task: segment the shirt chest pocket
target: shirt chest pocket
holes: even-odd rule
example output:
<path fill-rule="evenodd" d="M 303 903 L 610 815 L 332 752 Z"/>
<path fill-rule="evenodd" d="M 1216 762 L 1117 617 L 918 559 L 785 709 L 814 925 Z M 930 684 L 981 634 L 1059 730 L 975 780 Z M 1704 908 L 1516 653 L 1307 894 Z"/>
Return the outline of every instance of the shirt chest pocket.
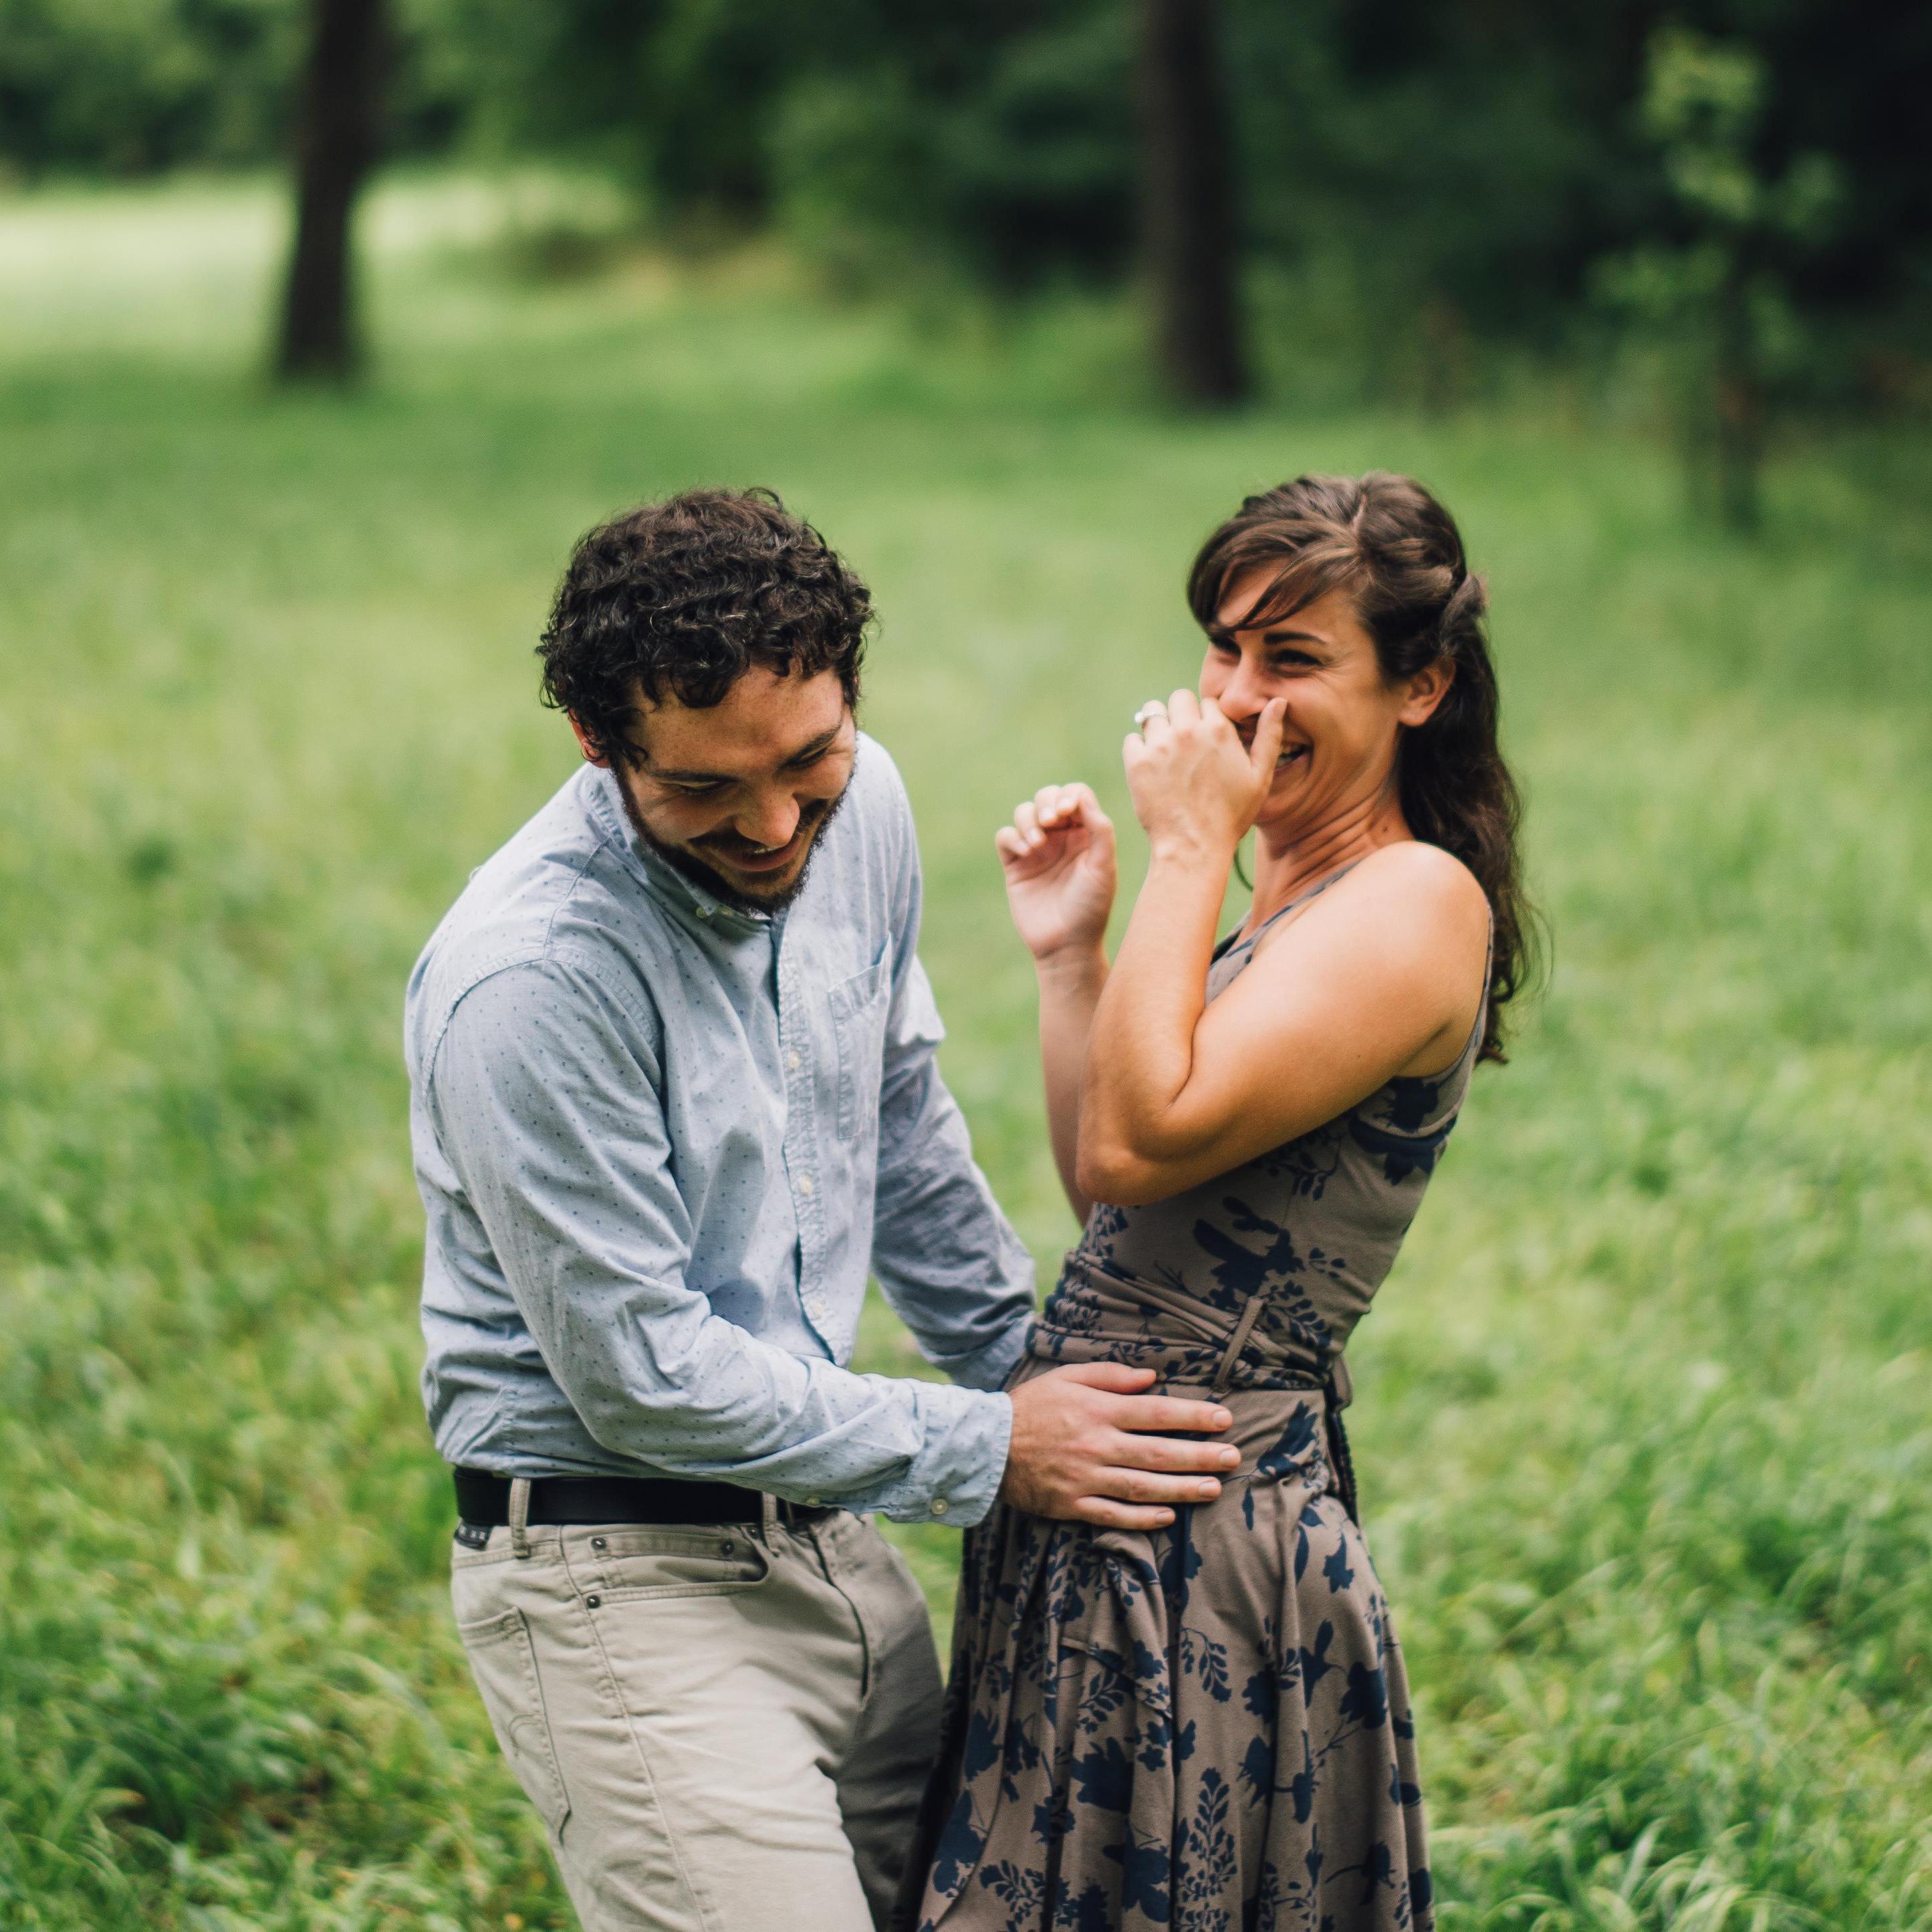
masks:
<path fill-rule="evenodd" d="M 877 1129 L 884 1044 L 892 985 L 892 952 L 889 944 L 877 962 L 862 971 L 832 985 L 827 998 L 837 1046 L 837 1126 L 841 1139 L 849 1144 L 868 1138 Z"/>

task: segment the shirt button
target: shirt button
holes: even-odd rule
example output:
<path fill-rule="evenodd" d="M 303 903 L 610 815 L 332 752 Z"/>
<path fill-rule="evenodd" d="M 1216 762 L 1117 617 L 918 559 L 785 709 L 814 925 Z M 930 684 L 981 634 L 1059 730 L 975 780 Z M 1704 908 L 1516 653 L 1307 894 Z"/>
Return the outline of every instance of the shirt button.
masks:
<path fill-rule="evenodd" d="M 814 1185 L 810 1174 L 801 1174 L 796 1183 L 797 1192 L 802 1196 L 809 1197 L 814 1193 Z"/>
<path fill-rule="evenodd" d="M 700 905 L 695 908 L 696 916 L 701 920 L 709 920 L 712 915 L 712 910 L 709 906 Z"/>
<path fill-rule="evenodd" d="M 788 1070 L 796 1071 L 801 1065 L 801 1056 L 795 1050 L 788 1052 L 785 1063 Z"/>
<path fill-rule="evenodd" d="M 946 1515 L 950 1508 L 949 1500 L 943 1496 L 934 1498 L 931 1504 L 931 1513 L 936 1516 Z"/>

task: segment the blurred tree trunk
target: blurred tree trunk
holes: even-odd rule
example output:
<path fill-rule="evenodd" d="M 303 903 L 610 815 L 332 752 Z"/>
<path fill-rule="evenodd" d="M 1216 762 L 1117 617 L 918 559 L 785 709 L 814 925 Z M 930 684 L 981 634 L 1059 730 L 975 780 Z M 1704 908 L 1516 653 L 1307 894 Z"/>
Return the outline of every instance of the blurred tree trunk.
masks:
<path fill-rule="evenodd" d="M 296 226 L 283 308 L 275 368 L 281 380 L 344 380 L 357 373 L 364 356 L 355 300 L 351 226 L 356 199 L 375 157 L 384 35 L 383 0 L 310 0 L 311 40 L 302 86 L 297 139 Z"/>
<path fill-rule="evenodd" d="M 1237 289 L 1238 262 L 1216 0 L 1141 0 L 1140 101 L 1144 247 L 1154 302 L 1156 352 L 1163 384 L 1175 400 L 1197 406 L 1225 406 L 1243 400 L 1250 390 Z"/>

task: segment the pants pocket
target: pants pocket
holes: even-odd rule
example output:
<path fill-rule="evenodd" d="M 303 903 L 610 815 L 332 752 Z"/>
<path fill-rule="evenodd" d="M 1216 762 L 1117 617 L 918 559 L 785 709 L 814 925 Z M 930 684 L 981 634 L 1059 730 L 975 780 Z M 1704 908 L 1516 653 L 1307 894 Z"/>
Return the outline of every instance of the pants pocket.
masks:
<path fill-rule="evenodd" d="M 553 1834 L 560 1839 L 571 1807 L 558 1762 L 531 1636 L 524 1612 L 514 1609 L 484 1622 L 458 1627 L 470 1666 L 501 1748 L 518 1781 Z"/>
<path fill-rule="evenodd" d="M 760 1539 L 742 1526 L 728 1525 L 699 1528 L 606 1526 L 595 1532 L 574 1529 L 566 1533 L 562 1548 L 572 1586 L 580 1595 L 596 1592 L 608 1604 L 666 1598 L 731 1594 L 757 1588 L 770 1577 L 772 1560 Z"/>

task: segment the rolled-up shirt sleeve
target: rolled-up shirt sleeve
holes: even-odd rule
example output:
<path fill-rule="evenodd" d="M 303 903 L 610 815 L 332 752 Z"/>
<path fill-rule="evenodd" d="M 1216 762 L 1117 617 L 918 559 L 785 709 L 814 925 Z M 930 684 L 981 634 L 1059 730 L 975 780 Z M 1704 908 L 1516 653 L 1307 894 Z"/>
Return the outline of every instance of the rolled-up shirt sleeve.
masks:
<path fill-rule="evenodd" d="M 989 1508 L 1004 1469 L 1011 1418 L 1006 1397 L 982 1390 L 854 1373 L 826 1360 L 802 1359 L 719 1316 L 686 1280 L 692 1232 L 665 1128 L 650 1028 L 590 964 L 553 956 L 504 968 L 481 980 L 457 1004 L 437 1048 L 427 1091 L 438 1136 L 548 1369 L 596 1440 L 612 1452 L 673 1476 L 731 1481 L 802 1502 L 820 1501 L 899 1518 L 972 1523 Z"/>

